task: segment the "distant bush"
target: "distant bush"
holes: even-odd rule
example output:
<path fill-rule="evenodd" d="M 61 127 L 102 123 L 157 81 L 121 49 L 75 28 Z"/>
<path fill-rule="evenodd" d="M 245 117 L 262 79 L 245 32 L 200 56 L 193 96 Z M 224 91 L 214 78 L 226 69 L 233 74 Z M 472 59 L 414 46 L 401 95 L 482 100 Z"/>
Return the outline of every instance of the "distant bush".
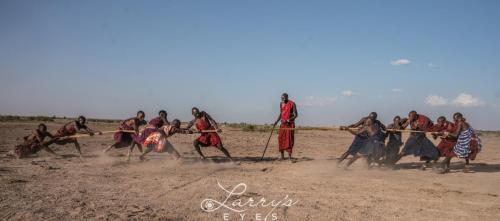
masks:
<path fill-rule="evenodd" d="M 46 116 L 23 116 L 11 115 L 7 115 L 5 116 L 0 116 L 0 121 L 10 121 L 14 122 L 19 121 L 37 121 L 50 122 L 54 121 L 54 118 Z"/>
<path fill-rule="evenodd" d="M 105 119 L 88 119 L 89 122 L 104 123 L 117 123 L 121 122 L 121 120 Z"/>

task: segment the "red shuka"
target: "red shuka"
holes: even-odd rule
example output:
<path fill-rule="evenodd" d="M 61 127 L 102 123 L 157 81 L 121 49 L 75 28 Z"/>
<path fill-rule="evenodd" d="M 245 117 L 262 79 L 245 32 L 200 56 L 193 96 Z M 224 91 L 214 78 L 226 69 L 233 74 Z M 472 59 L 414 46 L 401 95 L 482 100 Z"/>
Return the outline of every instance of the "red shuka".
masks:
<path fill-rule="evenodd" d="M 216 132 L 211 132 L 207 133 L 201 133 L 200 137 L 196 138 L 201 144 L 203 146 L 213 146 L 217 147 L 221 142 L 220 138 Z M 207 116 L 203 116 L 195 120 L 195 125 L 198 131 L 207 130 L 211 130 L 215 129 L 210 123 L 206 117 Z"/>
<path fill-rule="evenodd" d="M 295 128 L 295 126 L 294 122 L 290 122 L 286 123 L 285 121 L 289 120 L 291 115 L 292 110 L 294 106 L 294 102 L 290 100 L 286 103 L 281 103 L 280 107 L 281 111 L 281 121 L 282 121 L 278 135 L 279 151 L 286 151 L 291 154 L 294 144 L 294 130 L 290 130 L 288 129 Z"/>
<path fill-rule="evenodd" d="M 448 157 L 455 157 L 456 155 L 453 151 L 453 147 L 454 147 L 456 143 L 456 139 L 454 138 L 444 138 L 446 139 L 441 139 L 440 143 L 437 146 L 441 156 Z M 455 132 L 456 128 L 456 126 L 454 123 L 450 122 L 447 121 L 442 127 L 440 127 L 436 125 L 433 127 L 433 132 L 447 132 L 451 133 Z"/>
<path fill-rule="evenodd" d="M 419 114 L 417 119 L 415 122 L 411 122 L 411 124 L 410 124 L 412 129 L 417 129 L 417 127 L 422 131 L 431 132 L 433 128 L 433 124 L 431 120 L 426 116 L 421 114 Z"/>

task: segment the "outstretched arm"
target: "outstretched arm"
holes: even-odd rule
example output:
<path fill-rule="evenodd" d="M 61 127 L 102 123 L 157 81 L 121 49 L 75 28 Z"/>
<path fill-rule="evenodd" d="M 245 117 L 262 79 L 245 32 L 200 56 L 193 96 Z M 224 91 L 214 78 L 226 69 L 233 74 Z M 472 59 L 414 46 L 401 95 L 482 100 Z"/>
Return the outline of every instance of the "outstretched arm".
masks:
<path fill-rule="evenodd" d="M 405 118 L 401 120 L 402 124 L 401 126 L 403 130 L 404 129 L 409 125 L 410 125 L 410 120 L 407 118 Z"/>
<path fill-rule="evenodd" d="M 185 134 L 193 134 L 193 131 L 192 131 L 188 129 L 177 128 L 173 128 L 172 132 L 174 133 Z"/>
<path fill-rule="evenodd" d="M 362 118 L 356 123 L 352 124 L 346 127 L 351 128 L 355 128 L 360 126 L 363 125 L 366 119 L 364 116 L 363 118 Z"/>
<path fill-rule="evenodd" d="M 194 124 L 194 119 L 189 122 L 188 123 L 188 124 L 185 129 L 187 130 L 191 128 Z"/>
<path fill-rule="evenodd" d="M 100 136 L 102 133 L 103 132 L 96 130 L 94 130 L 90 128 L 85 125 L 79 130 L 82 133 L 91 135 L 92 136 L 96 133 L 98 133 Z"/>

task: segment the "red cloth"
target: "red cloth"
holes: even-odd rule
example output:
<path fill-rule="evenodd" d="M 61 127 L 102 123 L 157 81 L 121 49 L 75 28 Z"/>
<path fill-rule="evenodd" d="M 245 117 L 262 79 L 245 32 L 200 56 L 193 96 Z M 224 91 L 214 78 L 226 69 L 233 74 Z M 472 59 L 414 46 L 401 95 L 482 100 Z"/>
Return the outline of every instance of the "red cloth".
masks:
<path fill-rule="evenodd" d="M 201 134 L 197 139 L 201 144 L 203 146 L 213 146 L 218 147 L 218 145 L 222 143 L 221 142 L 220 138 L 217 133 L 213 132 L 208 132 L 210 133 L 201 133 Z M 213 127 L 205 116 L 203 116 L 195 120 L 195 125 L 198 131 L 207 130 L 214 130 L 215 128 Z"/>
<path fill-rule="evenodd" d="M 292 108 L 293 110 L 294 102 L 290 100 L 289 99 L 287 103 L 281 103 L 280 107 L 281 109 L 281 119 L 282 121 L 286 121 L 286 120 L 290 119 Z"/>
<path fill-rule="evenodd" d="M 54 136 L 57 137 L 62 137 L 75 135 L 77 132 L 77 128 L 72 124 L 74 123 L 70 123 L 65 125 L 58 130 Z"/>
<path fill-rule="evenodd" d="M 163 120 L 159 117 L 158 117 L 151 119 L 148 123 L 148 125 L 153 126 L 157 128 L 159 128 L 163 126 L 164 124 Z"/>
<path fill-rule="evenodd" d="M 479 145 L 478 138 L 477 134 L 474 133 L 472 136 L 472 138 L 469 145 L 470 145 L 470 151 L 469 156 L 465 159 L 474 160 L 475 160 L 476 156 L 479 152 L 480 150 Z"/>
<path fill-rule="evenodd" d="M 114 134 L 114 138 L 115 142 L 119 142 L 130 145 L 133 140 L 132 138 L 132 134 L 130 133 L 119 132 L 115 132 Z M 135 118 L 130 118 L 128 119 L 123 121 L 118 129 L 119 130 L 134 130 L 134 129 L 133 125 L 130 125 L 131 123 L 134 124 L 135 120 Z"/>
<path fill-rule="evenodd" d="M 287 130 L 287 128 L 295 128 L 295 124 L 293 122 L 291 123 L 283 123 L 280 125 L 280 129 L 278 133 L 279 152 L 280 151 L 286 151 L 291 154 L 294 144 L 294 130 Z"/>
<path fill-rule="evenodd" d="M 426 116 L 421 114 L 418 114 L 417 120 L 413 122 L 411 122 L 411 128 L 415 130 L 416 129 L 423 131 L 431 132 L 433 129 L 433 124 L 431 120 Z"/>
<path fill-rule="evenodd" d="M 448 157 L 455 157 L 456 155 L 453 150 L 454 145 L 455 146 L 456 142 L 456 138 L 452 138 L 448 137 L 446 138 L 441 140 L 437 147 L 439 151 L 441 156 Z M 436 125 L 434 125 L 433 130 L 433 132 L 447 132 L 451 133 L 455 131 L 456 129 L 455 124 L 452 123 L 447 121 L 442 126 Z"/>

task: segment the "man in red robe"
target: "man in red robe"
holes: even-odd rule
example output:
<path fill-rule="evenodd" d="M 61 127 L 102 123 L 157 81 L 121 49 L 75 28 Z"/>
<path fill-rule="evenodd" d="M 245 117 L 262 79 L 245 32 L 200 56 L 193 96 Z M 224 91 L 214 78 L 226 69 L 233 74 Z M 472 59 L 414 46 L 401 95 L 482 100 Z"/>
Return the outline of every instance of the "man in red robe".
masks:
<path fill-rule="evenodd" d="M 53 150 L 43 144 L 45 137 L 53 138 L 54 137 L 51 133 L 47 131 L 47 126 L 43 123 L 38 125 L 38 128 L 29 135 L 24 137 L 22 144 L 16 146 L 15 150 L 8 153 L 8 155 L 16 156 L 18 158 L 23 158 L 36 153 L 43 149 L 55 155 L 57 155 Z"/>
<path fill-rule="evenodd" d="M 198 108 L 194 107 L 192 109 L 192 114 L 195 118 L 191 121 L 190 121 L 186 129 L 189 129 L 195 125 L 196 129 L 202 134 L 195 140 L 194 140 L 193 144 L 196 150 L 199 154 L 201 159 L 205 159 L 205 157 L 201 151 L 200 147 L 204 147 L 213 146 L 217 148 L 223 152 L 225 156 L 229 158 L 232 161 L 234 161 L 227 150 L 225 149 L 219 136 L 217 133 L 222 131 L 218 127 L 218 126 L 214 119 L 207 113 L 204 111 L 200 111 Z M 216 132 L 202 132 L 206 130 L 216 130 Z"/>
<path fill-rule="evenodd" d="M 441 157 L 455 157 L 455 155 L 453 151 L 453 147 L 455 146 L 457 140 L 455 137 L 447 136 L 446 133 L 452 133 L 456 131 L 456 128 L 454 123 L 447 121 L 447 119 L 443 116 L 442 116 L 437 119 L 437 123 L 434 126 L 432 130 L 433 132 L 432 134 L 434 139 L 437 139 L 437 137 L 441 137 L 441 141 L 440 142 L 437 146 L 438 149 Z"/>
<path fill-rule="evenodd" d="M 146 124 L 145 117 L 145 113 L 142 111 L 138 111 L 135 117 L 129 118 L 121 122 L 120 126 L 118 127 L 118 131 L 114 134 L 114 138 L 115 142 L 106 149 L 104 150 L 104 154 L 113 148 L 113 147 L 118 149 L 125 147 L 130 147 L 127 155 L 127 159 L 130 160 L 130 156 L 136 144 L 140 152 L 142 152 L 142 147 L 140 143 L 135 142 L 135 137 L 139 136 L 139 127 Z M 125 132 L 123 130 L 135 131 L 135 133 Z"/>
<path fill-rule="evenodd" d="M 277 125 L 280 121 L 281 123 L 278 135 L 279 150 L 281 154 L 281 160 L 284 160 L 284 151 L 288 152 L 289 160 L 292 160 L 292 151 L 294 144 L 294 136 L 295 120 L 298 116 L 297 110 L 296 106 L 294 102 L 288 99 L 288 93 L 283 93 L 281 97 L 280 109 L 280 113 L 274 125 Z"/>
<path fill-rule="evenodd" d="M 88 134 L 92 137 L 96 132 L 101 136 L 102 132 L 95 130 L 89 128 L 86 124 L 86 118 L 83 116 L 79 116 L 77 120 L 71 121 L 65 124 L 54 134 L 52 139 L 44 143 L 45 146 L 48 146 L 52 144 L 63 145 L 70 144 L 74 144 L 77 151 L 78 151 L 80 158 L 82 158 L 82 154 L 80 149 L 80 145 L 77 140 L 77 138 L 69 137 L 78 133 L 81 134 Z"/>
<path fill-rule="evenodd" d="M 419 156 L 421 161 L 425 161 L 425 162 L 420 169 L 425 170 L 429 165 L 431 160 L 435 160 L 439 158 L 439 152 L 435 145 L 426 137 L 426 132 L 432 132 L 434 124 L 428 117 L 422 114 L 419 114 L 415 111 L 410 111 L 408 115 L 408 119 L 402 126 L 402 128 L 411 127 L 411 130 L 420 131 L 422 132 L 412 132 L 408 138 L 402 150 L 398 155 L 396 162 L 404 156 L 410 155 Z"/>

